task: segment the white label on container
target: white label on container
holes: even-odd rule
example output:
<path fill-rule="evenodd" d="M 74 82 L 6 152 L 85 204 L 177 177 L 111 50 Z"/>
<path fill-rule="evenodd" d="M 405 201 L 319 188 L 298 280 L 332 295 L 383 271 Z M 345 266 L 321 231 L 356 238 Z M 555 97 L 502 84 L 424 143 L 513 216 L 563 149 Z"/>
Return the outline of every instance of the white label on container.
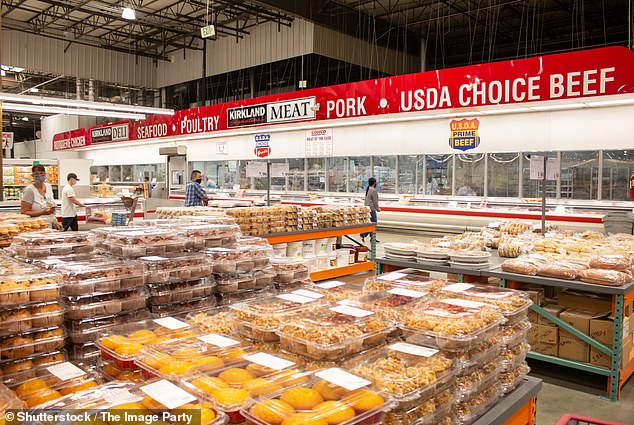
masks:
<path fill-rule="evenodd" d="M 276 295 L 278 296 L 276 297 L 284 300 L 302 304 L 308 303 L 314 301 L 314 299 L 312 298 L 307 297 L 291 293 L 287 293 L 287 294 Z"/>
<path fill-rule="evenodd" d="M 47 371 L 62 381 L 70 380 L 86 374 L 86 372 L 73 364 L 69 362 L 66 362 L 54 365 L 47 368 Z"/>
<path fill-rule="evenodd" d="M 466 300 L 458 299 L 444 299 L 446 300 L 441 300 L 441 302 L 446 304 L 460 306 L 460 307 L 469 308 L 473 308 L 477 309 L 485 306 L 487 305 L 483 303 Z"/>
<path fill-rule="evenodd" d="M 149 261 L 162 261 L 167 260 L 167 258 L 158 256 L 149 256 L 145 257 L 141 257 L 140 260 Z"/>
<path fill-rule="evenodd" d="M 374 314 L 374 312 L 345 305 L 341 305 L 330 308 L 331 311 L 338 313 L 355 317 L 360 318 L 366 317 Z"/>
<path fill-rule="evenodd" d="M 163 317 L 165 318 L 156 319 L 152 320 L 157 324 L 168 329 L 173 330 L 183 329 L 184 328 L 189 327 L 189 324 L 187 323 L 172 317 Z"/>
<path fill-rule="evenodd" d="M 241 342 L 235 340 L 218 334 L 213 333 L 202 336 L 198 337 L 199 340 L 203 342 L 217 347 L 224 348 L 236 345 Z"/>
<path fill-rule="evenodd" d="M 389 281 L 392 281 L 400 279 L 408 275 L 405 273 L 397 272 L 393 272 L 387 274 L 378 276 L 378 279 Z"/>
<path fill-rule="evenodd" d="M 276 370 L 281 370 L 286 369 L 295 365 L 295 362 L 290 361 L 265 353 L 260 352 L 255 354 L 247 355 L 243 356 L 244 359 L 253 363 Z"/>
<path fill-rule="evenodd" d="M 166 380 L 161 380 L 142 387 L 140 390 L 162 405 L 169 409 L 175 409 L 185 404 L 196 401 L 195 397 L 177 386 Z"/>
<path fill-rule="evenodd" d="M 345 285 L 345 282 L 337 281 L 329 281 L 319 284 L 315 285 L 323 289 L 331 289 Z"/>
<path fill-rule="evenodd" d="M 474 287 L 474 285 L 465 283 L 454 283 L 456 284 L 449 285 L 444 288 L 444 290 L 452 292 L 462 293 Z"/>
<path fill-rule="evenodd" d="M 408 354 L 424 357 L 430 357 L 438 353 L 439 350 L 412 344 L 401 342 L 399 342 L 388 346 L 389 349 L 397 351 Z"/>
<path fill-rule="evenodd" d="M 314 299 L 318 299 L 323 297 L 324 295 L 311 291 L 302 289 L 294 291 L 291 293 L 294 294 Z"/>
<path fill-rule="evenodd" d="M 411 298 L 420 298 L 426 295 L 425 293 L 418 291 L 408 289 L 404 288 L 393 288 L 388 291 L 388 293 L 396 295 L 403 296 Z"/>
<path fill-rule="evenodd" d="M 353 391 L 371 384 L 370 381 L 349 373 L 339 368 L 330 368 L 317 373 L 315 375 L 324 380 L 336 385 L 344 388 L 350 391 Z"/>
<path fill-rule="evenodd" d="M 112 389 L 107 389 L 103 391 L 102 396 L 104 400 L 113 405 L 118 405 L 126 403 L 132 403 L 142 401 L 143 397 L 139 395 L 135 395 L 131 393 L 127 390 L 122 388 L 116 388 Z"/>

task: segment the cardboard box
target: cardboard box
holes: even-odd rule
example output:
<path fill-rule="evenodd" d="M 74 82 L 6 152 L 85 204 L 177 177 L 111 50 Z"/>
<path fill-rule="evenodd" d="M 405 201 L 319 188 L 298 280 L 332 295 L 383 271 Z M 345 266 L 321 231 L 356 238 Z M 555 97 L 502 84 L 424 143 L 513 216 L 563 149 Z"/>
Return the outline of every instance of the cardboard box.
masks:
<path fill-rule="evenodd" d="M 556 327 L 541 325 L 535 325 L 538 329 L 537 334 L 538 332 L 538 341 L 543 343 L 554 344 L 558 344 L 559 340 L 559 328 L 555 326 Z"/>
<path fill-rule="evenodd" d="M 614 325 L 613 319 L 610 314 L 596 314 L 590 321 L 590 337 L 611 348 L 612 344 Z M 625 317 L 623 323 L 623 342 L 624 346 L 628 342 L 632 342 L 632 335 L 630 329 L 630 317 Z"/>
<path fill-rule="evenodd" d="M 611 357 L 599 351 L 593 347 L 590 347 L 590 363 L 594 365 L 602 367 L 611 368 Z M 622 355 L 621 368 L 623 368 L 628 364 L 630 355 L 632 348 L 632 341 L 628 341 L 627 344 L 623 345 L 622 351 Z"/>
<path fill-rule="evenodd" d="M 590 353 L 590 345 L 574 337 L 567 337 L 562 334 L 559 340 L 558 356 L 561 358 L 581 362 L 588 362 Z"/>
<path fill-rule="evenodd" d="M 555 304 L 551 304 L 543 307 L 543 309 L 552 314 L 558 317 L 565 309 L 565 307 L 560 305 Z M 539 315 L 538 320 L 538 325 L 557 327 L 557 325 L 552 322 L 544 317 Z"/>
<path fill-rule="evenodd" d="M 590 331 L 590 322 L 594 315 L 592 312 L 583 310 L 572 309 L 568 309 L 561 313 L 559 317 L 563 321 L 567 323 L 584 334 L 589 335 Z M 576 338 L 570 333 L 562 329 L 561 328 L 560 337 L 572 338 Z"/>
<path fill-rule="evenodd" d="M 531 300 L 535 305 L 542 306 L 544 303 L 544 298 L 545 298 L 543 289 L 536 290 L 534 289 L 529 289 L 522 291 L 524 292 L 528 295 Z"/>
<path fill-rule="evenodd" d="M 539 341 L 539 325 L 532 325 L 527 334 L 527 342 L 532 346 L 536 346 Z"/>
<path fill-rule="evenodd" d="M 608 296 L 600 296 L 597 294 L 579 291 L 573 291 L 569 289 L 566 289 L 558 295 L 558 304 L 565 307 L 569 308 L 589 311 L 595 313 L 603 313 L 612 311 L 612 299 Z"/>
<path fill-rule="evenodd" d="M 529 309 L 528 314 L 528 320 L 533 324 L 538 324 L 538 320 L 539 316 L 535 311 Z"/>
<path fill-rule="evenodd" d="M 532 351 L 547 355 L 554 356 L 558 356 L 558 344 L 552 344 L 541 342 L 539 342 L 536 346 L 532 347 Z"/>

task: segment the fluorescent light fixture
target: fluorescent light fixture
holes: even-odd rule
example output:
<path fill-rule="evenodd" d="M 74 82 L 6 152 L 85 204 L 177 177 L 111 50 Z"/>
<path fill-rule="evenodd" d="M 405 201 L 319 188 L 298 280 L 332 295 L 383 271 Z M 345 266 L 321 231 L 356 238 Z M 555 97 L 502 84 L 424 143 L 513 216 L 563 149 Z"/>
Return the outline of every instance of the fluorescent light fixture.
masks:
<path fill-rule="evenodd" d="M 34 88 L 30 88 L 29 91 L 30 92 L 34 93 L 38 93 L 40 91 L 39 88 L 33 87 Z"/>
<path fill-rule="evenodd" d="M 505 114 L 520 113 L 531 112 L 531 108 L 502 108 L 498 109 L 487 109 L 480 111 L 484 114 Z"/>
<path fill-rule="evenodd" d="M 175 110 L 168 109 L 129 105 L 122 105 L 104 102 L 96 102 L 68 99 L 46 97 L 5 93 L 0 93 L 0 100 L 4 101 L 35 104 L 50 105 L 54 105 L 67 107 L 84 108 L 92 110 L 101 110 L 127 112 L 139 114 L 173 115 Z"/>
<path fill-rule="evenodd" d="M 0 69 L 4 71 L 14 72 L 16 73 L 20 73 L 24 71 L 24 68 L 11 66 L 7 65 L 0 65 Z"/>
<path fill-rule="evenodd" d="M 22 121 L 29 121 L 29 118 L 25 116 L 23 118 L 22 116 Z"/>
<path fill-rule="evenodd" d="M 79 109 L 56 107 L 9 103 L 3 103 L 2 106 L 3 110 L 21 112 L 29 112 L 46 114 L 50 115 L 57 114 L 106 117 L 138 120 L 145 119 L 145 114 L 138 114 L 115 111 L 104 111 L 85 109 Z"/>
<path fill-rule="evenodd" d="M 585 105 L 593 107 L 610 106 L 614 106 L 625 105 L 634 104 L 634 99 L 629 98 L 631 99 L 610 100 L 602 101 L 590 102 L 586 102 Z"/>
<path fill-rule="evenodd" d="M 571 103 L 569 104 L 557 104 L 538 106 L 531 106 L 530 109 L 537 111 L 563 110 L 570 109 L 578 109 L 583 108 L 586 106 L 584 104 L 578 103 Z"/>
<path fill-rule="evenodd" d="M 123 7 L 122 12 L 122 18 L 128 20 L 136 20 L 136 16 L 135 11 L 133 8 L 127 7 Z"/>

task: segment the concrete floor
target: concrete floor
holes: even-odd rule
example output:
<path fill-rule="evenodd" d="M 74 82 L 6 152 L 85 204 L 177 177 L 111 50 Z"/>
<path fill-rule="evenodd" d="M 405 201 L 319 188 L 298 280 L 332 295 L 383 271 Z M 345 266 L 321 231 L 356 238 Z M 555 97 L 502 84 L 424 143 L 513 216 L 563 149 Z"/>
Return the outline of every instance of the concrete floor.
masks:
<path fill-rule="evenodd" d="M 537 417 L 536 425 L 554 425 L 562 415 L 571 413 L 618 422 L 629 425 L 634 425 L 634 377 L 623 388 L 620 402 L 611 402 L 604 399 L 607 379 L 594 375 L 537 361 L 529 360 L 529 365 L 532 369 L 531 374 L 544 380 L 543 388 L 538 396 Z M 404 242 L 414 240 L 427 241 L 433 236 L 417 234 L 399 234 L 391 232 L 379 232 L 377 238 L 380 242 L 377 248 L 379 255 L 383 254 L 382 243 L 399 241 Z"/>

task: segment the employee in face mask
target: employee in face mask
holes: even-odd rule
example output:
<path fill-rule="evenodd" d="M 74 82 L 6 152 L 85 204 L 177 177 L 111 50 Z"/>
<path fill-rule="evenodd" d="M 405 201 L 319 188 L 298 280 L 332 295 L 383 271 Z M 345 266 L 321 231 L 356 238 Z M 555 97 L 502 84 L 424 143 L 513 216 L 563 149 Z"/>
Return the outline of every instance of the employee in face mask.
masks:
<path fill-rule="evenodd" d="M 33 183 L 25 188 L 22 195 L 21 206 L 21 213 L 33 217 L 40 217 L 44 218 L 48 221 L 50 226 L 56 229 L 61 229 L 61 226 L 57 220 L 55 213 L 55 204 L 52 187 L 49 183 L 46 183 L 46 170 L 44 166 L 40 164 L 36 164 L 32 168 Z"/>
<path fill-rule="evenodd" d="M 185 194 L 185 207 L 200 206 L 207 205 L 208 199 L 205 191 L 201 185 L 202 179 L 202 173 L 198 170 L 193 170 L 191 176 L 191 181 L 187 184 Z"/>
<path fill-rule="evenodd" d="M 69 173 L 67 177 L 67 183 L 63 189 L 61 198 L 62 200 L 62 223 L 63 231 L 68 231 L 69 229 L 73 231 L 78 231 L 78 221 L 77 217 L 76 206 L 83 208 L 87 207 L 76 198 L 74 187 L 79 180 L 75 173 Z"/>

